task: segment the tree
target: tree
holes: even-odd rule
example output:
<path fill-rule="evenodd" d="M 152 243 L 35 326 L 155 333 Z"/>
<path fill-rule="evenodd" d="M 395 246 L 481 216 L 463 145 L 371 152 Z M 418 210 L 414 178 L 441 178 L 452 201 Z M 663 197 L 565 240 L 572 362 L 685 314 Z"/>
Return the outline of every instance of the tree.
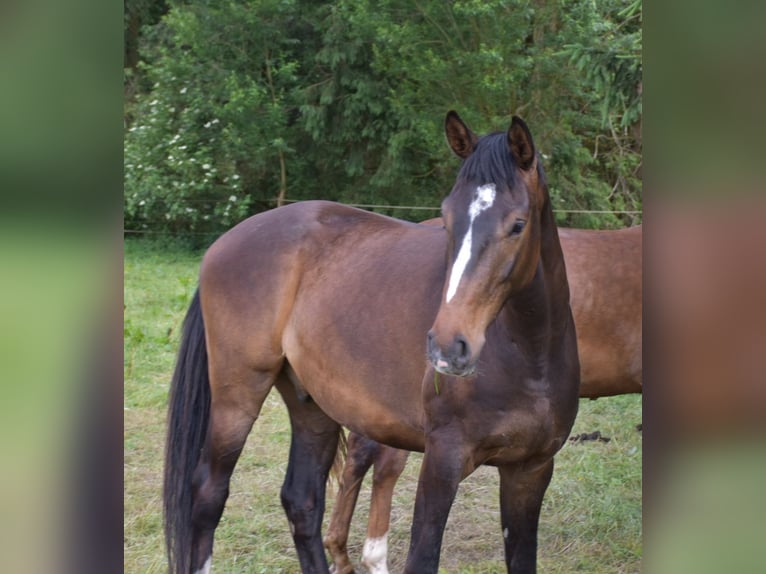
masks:
<path fill-rule="evenodd" d="M 554 208 L 585 211 L 621 209 L 640 210 L 641 4 L 633 0 L 522 1 L 518 0 L 343 0 L 319 4 L 305 0 L 174 0 L 158 23 L 145 30 L 141 69 L 152 86 L 136 100 L 136 119 L 126 135 L 126 225 L 201 232 L 222 230 L 248 214 L 291 200 L 321 198 L 373 205 L 437 206 L 452 186 L 459 163 L 444 144 L 443 119 L 447 110 L 456 109 L 478 133 L 507 128 L 512 113 L 526 118 L 545 161 Z M 615 227 L 636 221 L 633 217 L 585 213 L 558 213 L 559 223 L 583 227 Z M 433 216 L 437 212 L 377 209 L 385 213 L 415 219 Z"/>
<path fill-rule="evenodd" d="M 169 12 L 152 31 L 144 69 L 153 89 L 138 100 L 136 120 L 126 133 L 125 160 L 126 223 L 147 229 L 151 227 L 199 232 L 213 231 L 230 226 L 255 210 L 266 208 L 286 192 L 286 158 L 294 151 L 289 147 L 290 115 L 295 106 L 291 101 L 299 67 L 294 50 L 300 42 L 289 33 L 296 18 L 296 2 L 277 0 L 253 3 L 230 0 L 223 2 L 173 3 Z"/>

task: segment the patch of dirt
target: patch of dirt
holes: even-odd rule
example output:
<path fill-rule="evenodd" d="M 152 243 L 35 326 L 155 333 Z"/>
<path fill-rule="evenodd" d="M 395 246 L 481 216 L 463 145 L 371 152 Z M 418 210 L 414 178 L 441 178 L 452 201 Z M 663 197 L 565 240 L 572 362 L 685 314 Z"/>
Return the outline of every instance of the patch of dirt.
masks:
<path fill-rule="evenodd" d="M 600 431 L 597 430 L 590 433 L 582 433 L 578 435 L 574 435 L 569 438 L 569 442 L 582 443 L 580 442 L 593 441 L 608 442 L 612 439 L 609 437 L 603 436 Z"/>

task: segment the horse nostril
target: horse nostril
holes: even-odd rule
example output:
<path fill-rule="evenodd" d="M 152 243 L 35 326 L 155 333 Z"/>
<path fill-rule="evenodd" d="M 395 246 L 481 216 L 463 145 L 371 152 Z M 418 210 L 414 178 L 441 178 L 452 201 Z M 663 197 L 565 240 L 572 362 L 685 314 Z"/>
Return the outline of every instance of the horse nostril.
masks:
<path fill-rule="evenodd" d="M 468 365 L 470 357 L 470 348 L 468 342 L 462 335 L 458 335 L 455 339 L 455 364 L 461 368 L 464 368 Z"/>
<path fill-rule="evenodd" d="M 436 335 L 432 330 L 427 333 L 427 355 L 430 362 L 438 371 L 450 374 L 455 374 L 459 376 L 464 376 L 460 373 L 468 372 L 471 361 L 471 349 L 467 339 L 460 335 L 456 335 L 453 339 L 448 349 L 442 349 L 439 345 Z"/>

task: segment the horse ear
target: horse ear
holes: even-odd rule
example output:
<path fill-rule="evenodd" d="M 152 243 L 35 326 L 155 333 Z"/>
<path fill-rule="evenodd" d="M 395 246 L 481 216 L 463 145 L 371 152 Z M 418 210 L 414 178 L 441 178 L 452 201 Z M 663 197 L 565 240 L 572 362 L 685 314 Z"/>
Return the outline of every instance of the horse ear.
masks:
<path fill-rule="evenodd" d="M 450 146 L 454 153 L 461 158 L 466 159 L 474 151 L 478 138 L 466 125 L 455 111 L 450 110 L 447 115 L 445 121 L 445 130 L 447 139 Z"/>
<path fill-rule="evenodd" d="M 535 149 L 531 134 L 525 122 L 517 116 L 513 116 L 511 125 L 507 134 L 509 149 L 517 165 L 522 169 L 526 171 L 530 169 L 533 165 L 535 160 Z"/>

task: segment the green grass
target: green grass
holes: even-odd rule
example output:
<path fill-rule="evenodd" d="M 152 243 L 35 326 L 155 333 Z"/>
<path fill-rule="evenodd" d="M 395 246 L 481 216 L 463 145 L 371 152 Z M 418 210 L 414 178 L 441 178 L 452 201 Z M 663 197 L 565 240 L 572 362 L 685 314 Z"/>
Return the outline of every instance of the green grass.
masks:
<path fill-rule="evenodd" d="M 126 573 L 165 573 L 161 510 L 161 484 L 167 392 L 175 358 L 180 326 L 194 290 L 201 254 L 170 247 L 161 248 L 143 241 L 128 240 L 125 246 L 124 374 L 124 564 Z M 642 413 L 641 396 L 624 396 L 582 402 L 573 433 L 599 431 L 612 439 L 608 442 L 567 443 L 556 458 L 556 469 L 542 508 L 539 537 L 539 572 L 640 573 L 642 546 L 641 513 L 641 434 L 634 429 Z M 287 460 L 289 428 L 286 412 L 275 392 L 267 400 L 233 476 L 230 497 L 216 536 L 214 567 L 215 573 L 292 573 L 300 570 L 279 499 L 279 492 Z M 499 523 L 497 471 L 482 467 L 462 483 L 445 532 L 440 571 L 452 574 L 484 574 L 505 572 Z M 405 559 L 418 470 L 423 455 L 412 454 L 395 493 L 389 544 L 389 560 L 392 572 L 401 571 Z M 359 563 L 365 534 L 370 480 L 368 476 L 359 501 L 348 546 L 353 561 Z M 334 502 L 330 495 L 327 502 L 326 522 Z"/>

